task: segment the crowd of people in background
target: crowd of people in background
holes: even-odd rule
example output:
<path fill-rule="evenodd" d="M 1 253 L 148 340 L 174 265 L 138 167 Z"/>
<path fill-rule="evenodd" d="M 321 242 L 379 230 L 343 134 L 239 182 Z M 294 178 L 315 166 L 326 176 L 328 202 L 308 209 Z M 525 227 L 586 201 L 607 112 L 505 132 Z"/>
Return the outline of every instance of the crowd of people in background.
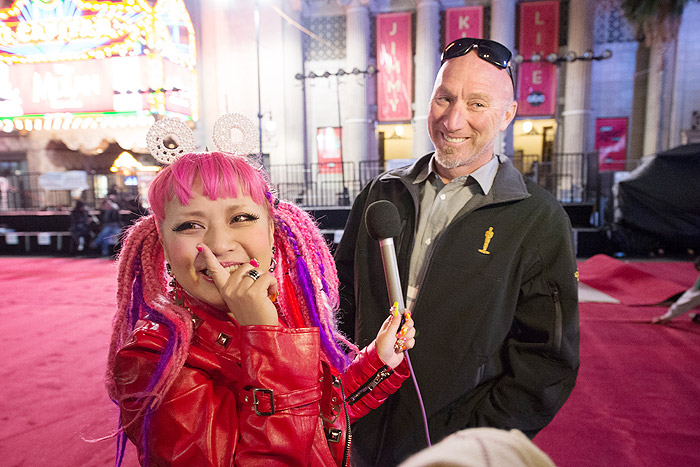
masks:
<path fill-rule="evenodd" d="M 121 219 L 120 210 L 126 209 L 131 211 L 130 207 L 123 202 L 116 188 L 112 188 L 108 194 L 102 200 L 98 211 L 91 210 L 81 199 L 76 200 L 70 215 L 70 230 L 72 242 L 71 250 L 76 254 L 96 254 L 105 257 L 114 255 L 116 246 L 119 245 L 121 232 L 124 225 Z"/>

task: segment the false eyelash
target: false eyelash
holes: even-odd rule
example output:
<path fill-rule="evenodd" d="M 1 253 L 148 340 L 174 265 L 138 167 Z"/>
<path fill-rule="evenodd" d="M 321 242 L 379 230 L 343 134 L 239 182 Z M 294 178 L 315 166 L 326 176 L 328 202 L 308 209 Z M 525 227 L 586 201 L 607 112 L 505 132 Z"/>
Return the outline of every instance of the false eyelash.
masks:
<path fill-rule="evenodd" d="M 172 230 L 172 231 L 176 232 L 180 232 L 188 229 L 192 227 L 193 223 L 191 222 L 185 222 L 183 223 L 173 227 Z"/>

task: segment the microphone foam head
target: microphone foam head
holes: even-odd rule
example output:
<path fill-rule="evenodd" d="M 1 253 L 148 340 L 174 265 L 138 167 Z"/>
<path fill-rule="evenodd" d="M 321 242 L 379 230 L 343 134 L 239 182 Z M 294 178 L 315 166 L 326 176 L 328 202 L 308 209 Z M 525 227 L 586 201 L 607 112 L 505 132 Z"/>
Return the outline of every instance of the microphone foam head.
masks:
<path fill-rule="evenodd" d="M 376 240 L 398 237 L 401 231 L 401 220 L 396 206 L 391 202 L 384 200 L 374 201 L 367 209 L 365 221 L 368 232 L 371 237 Z"/>

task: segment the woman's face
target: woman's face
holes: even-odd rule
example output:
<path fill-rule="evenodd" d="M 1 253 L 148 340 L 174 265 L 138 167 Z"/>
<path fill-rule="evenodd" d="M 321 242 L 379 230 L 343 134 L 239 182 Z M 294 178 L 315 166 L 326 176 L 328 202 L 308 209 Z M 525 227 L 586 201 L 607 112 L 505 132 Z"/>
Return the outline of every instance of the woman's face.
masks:
<path fill-rule="evenodd" d="M 172 273 L 177 281 L 189 294 L 222 310 L 226 310 L 226 306 L 214 283 L 205 273 L 206 267 L 202 256 L 197 249 L 197 244 L 204 243 L 209 247 L 224 268 L 234 270 L 241 264 L 248 263 L 254 258 L 259 262 L 261 271 L 267 269 L 271 261 L 274 235 L 274 228 L 267 206 L 257 204 L 248 196 L 212 200 L 202 195 L 201 182 L 197 181 L 193 187 L 193 195 L 188 205 L 183 205 L 175 198 L 165 203 L 165 217 L 159 224 L 161 241 L 164 249 L 166 259 L 171 266 Z"/>

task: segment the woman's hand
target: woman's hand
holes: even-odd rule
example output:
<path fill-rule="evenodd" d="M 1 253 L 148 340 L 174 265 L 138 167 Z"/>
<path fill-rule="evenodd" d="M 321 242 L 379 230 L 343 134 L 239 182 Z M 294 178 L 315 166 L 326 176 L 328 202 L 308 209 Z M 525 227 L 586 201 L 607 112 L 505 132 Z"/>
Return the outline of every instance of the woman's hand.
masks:
<path fill-rule="evenodd" d="M 277 283 L 274 276 L 263 270 L 262 272 L 251 264 L 241 264 L 236 270 L 231 273 L 224 269 L 209 248 L 204 244 L 199 244 L 197 247 L 205 261 L 208 275 L 212 279 L 228 308 L 229 313 L 241 326 L 254 325 L 279 325 L 277 310 L 271 298 L 277 295 Z M 258 276 L 255 280 L 253 276 Z"/>
<path fill-rule="evenodd" d="M 382 361 L 393 369 L 397 367 L 403 360 L 404 356 L 404 351 L 413 348 L 415 344 L 415 332 L 414 323 L 408 310 L 405 313 L 405 321 L 400 330 L 401 316 L 398 312 L 398 305 L 396 302 L 390 310 L 390 315 L 383 324 L 378 333 L 375 344 L 379 356 Z"/>

